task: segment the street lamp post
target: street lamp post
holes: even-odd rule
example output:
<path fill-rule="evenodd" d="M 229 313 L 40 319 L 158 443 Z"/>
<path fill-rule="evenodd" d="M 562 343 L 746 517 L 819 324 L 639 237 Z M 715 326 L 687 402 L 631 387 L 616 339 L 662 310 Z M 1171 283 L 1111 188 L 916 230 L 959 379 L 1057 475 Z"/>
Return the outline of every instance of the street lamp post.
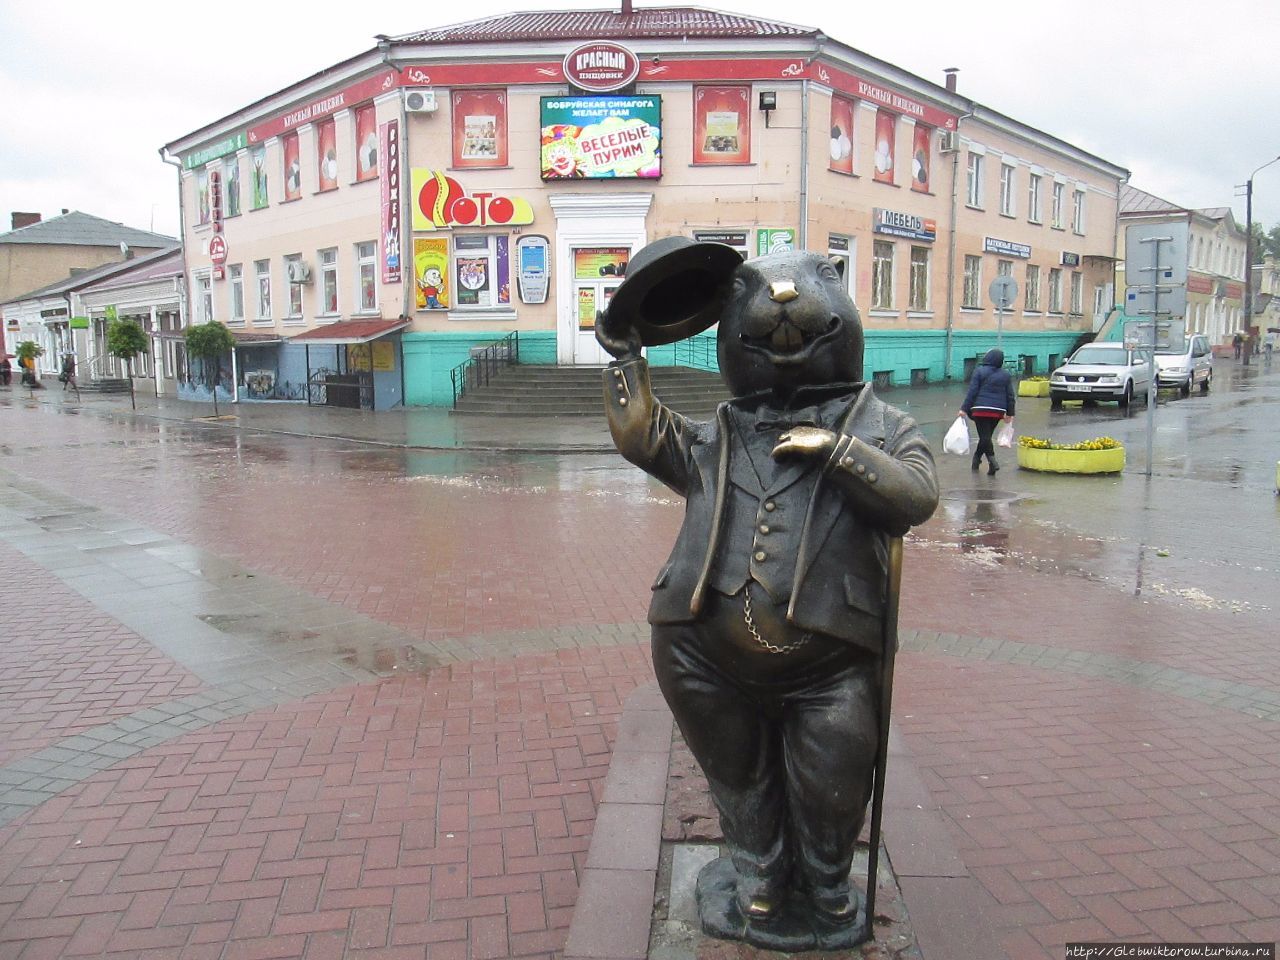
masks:
<path fill-rule="evenodd" d="M 1245 276 L 1245 311 L 1244 324 L 1247 337 L 1243 355 L 1244 364 L 1248 365 L 1253 333 L 1253 306 L 1254 300 L 1253 287 L 1252 212 L 1253 179 L 1257 173 L 1280 160 L 1279 155 L 1253 171 L 1246 183 L 1246 253 Z"/>

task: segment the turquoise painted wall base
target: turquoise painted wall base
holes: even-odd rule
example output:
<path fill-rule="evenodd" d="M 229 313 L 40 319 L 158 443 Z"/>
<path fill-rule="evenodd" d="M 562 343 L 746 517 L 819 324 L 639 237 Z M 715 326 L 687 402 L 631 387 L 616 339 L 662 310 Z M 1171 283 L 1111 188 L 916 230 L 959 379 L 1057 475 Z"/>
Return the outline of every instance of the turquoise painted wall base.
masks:
<path fill-rule="evenodd" d="M 953 331 L 950 364 L 945 361 L 946 333 L 940 330 L 901 331 L 867 330 L 865 334 L 864 373 L 867 379 L 886 371 L 893 385 L 903 386 L 913 384 L 915 375 L 930 383 L 964 379 L 967 360 L 974 361 L 996 345 L 995 331 Z M 472 331 L 464 333 L 411 333 L 403 335 L 407 406 L 449 406 L 453 402 L 450 372 L 469 357 L 471 349 L 503 339 L 505 332 Z M 1033 373 L 1046 375 L 1051 355 L 1063 360 L 1081 333 L 1077 332 L 1005 332 L 1001 343 L 1007 358 L 1034 357 Z M 655 366 L 686 365 L 717 372 L 714 333 L 704 333 L 683 343 L 648 349 L 649 362 Z M 530 331 L 519 335 L 520 362 L 526 364 L 556 364 L 556 340 L 555 331 Z"/>

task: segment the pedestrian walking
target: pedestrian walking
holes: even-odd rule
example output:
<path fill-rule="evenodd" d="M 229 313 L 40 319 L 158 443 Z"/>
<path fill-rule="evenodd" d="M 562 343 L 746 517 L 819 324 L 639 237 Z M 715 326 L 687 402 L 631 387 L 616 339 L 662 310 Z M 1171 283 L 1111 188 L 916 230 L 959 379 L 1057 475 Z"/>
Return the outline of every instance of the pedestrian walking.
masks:
<path fill-rule="evenodd" d="M 1011 420 L 1015 412 L 1015 391 L 1012 377 L 1004 367 L 1004 355 L 1001 349 L 991 349 L 985 356 L 971 378 L 968 392 L 959 413 L 973 420 L 978 434 L 978 442 L 972 457 L 971 470 L 978 471 L 984 454 L 988 462 L 988 475 L 994 475 L 999 469 L 992 440 L 997 426 L 1003 420 Z"/>
<path fill-rule="evenodd" d="M 68 353 L 63 356 L 58 379 L 63 383 L 64 393 L 69 385 L 77 388 L 75 382 L 76 366 L 74 354 Z"/>
<path fill-rule="evenodd" d="M 7 387 L 11 384 L 12 372 L 12 367 L 9 355 L 5 353 L 0 355 L 0 384 Z"/>
<path fill-rule="evenodd" d="M 1243 342 L 1244 339 L 1242 333 L 1236 332 L 1233 336 L 1232 341 L 1234 352 L 1234 358 L 1238 360 L 1241 359 Z"/>

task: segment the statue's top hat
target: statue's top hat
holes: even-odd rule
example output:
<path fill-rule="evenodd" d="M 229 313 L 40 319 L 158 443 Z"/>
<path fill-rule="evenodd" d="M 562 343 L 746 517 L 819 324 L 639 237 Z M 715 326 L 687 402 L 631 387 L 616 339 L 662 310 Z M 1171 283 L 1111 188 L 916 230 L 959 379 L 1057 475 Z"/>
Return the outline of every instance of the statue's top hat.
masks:
<path fill-rule="evenodd" d="M 631 318 L 644 346 L 650 347 L 668 344 L 700 333 L 718 321 L 727 291 L 726 281 L 742 260 L 740 253 L 728 245 L 711 242 L 696 242 L 682 236 L 672 236 L 653 241 L 636 253 L 627 268 L 626 278 L 614 293 L 608 309 Z"/>

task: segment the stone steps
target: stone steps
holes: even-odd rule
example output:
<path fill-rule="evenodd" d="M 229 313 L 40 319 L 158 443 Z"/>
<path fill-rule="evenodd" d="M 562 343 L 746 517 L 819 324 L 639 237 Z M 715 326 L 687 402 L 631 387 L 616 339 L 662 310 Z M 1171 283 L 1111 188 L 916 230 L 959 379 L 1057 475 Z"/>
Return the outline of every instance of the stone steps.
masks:
<path fill-rule="evenodd" d="M 515 365 L 494 373 L 488 385 L 470 386 L 453 412 L 460 415 L 523 416 L 603 416 L 603 391 L 600 367 L 561 367 L 546 365 Z M 696 416 L 709 416 L 729 394 L 718 374 L 684 367 L 652 367 L 650 373 L 655 394 L 679 412 Z"/>

